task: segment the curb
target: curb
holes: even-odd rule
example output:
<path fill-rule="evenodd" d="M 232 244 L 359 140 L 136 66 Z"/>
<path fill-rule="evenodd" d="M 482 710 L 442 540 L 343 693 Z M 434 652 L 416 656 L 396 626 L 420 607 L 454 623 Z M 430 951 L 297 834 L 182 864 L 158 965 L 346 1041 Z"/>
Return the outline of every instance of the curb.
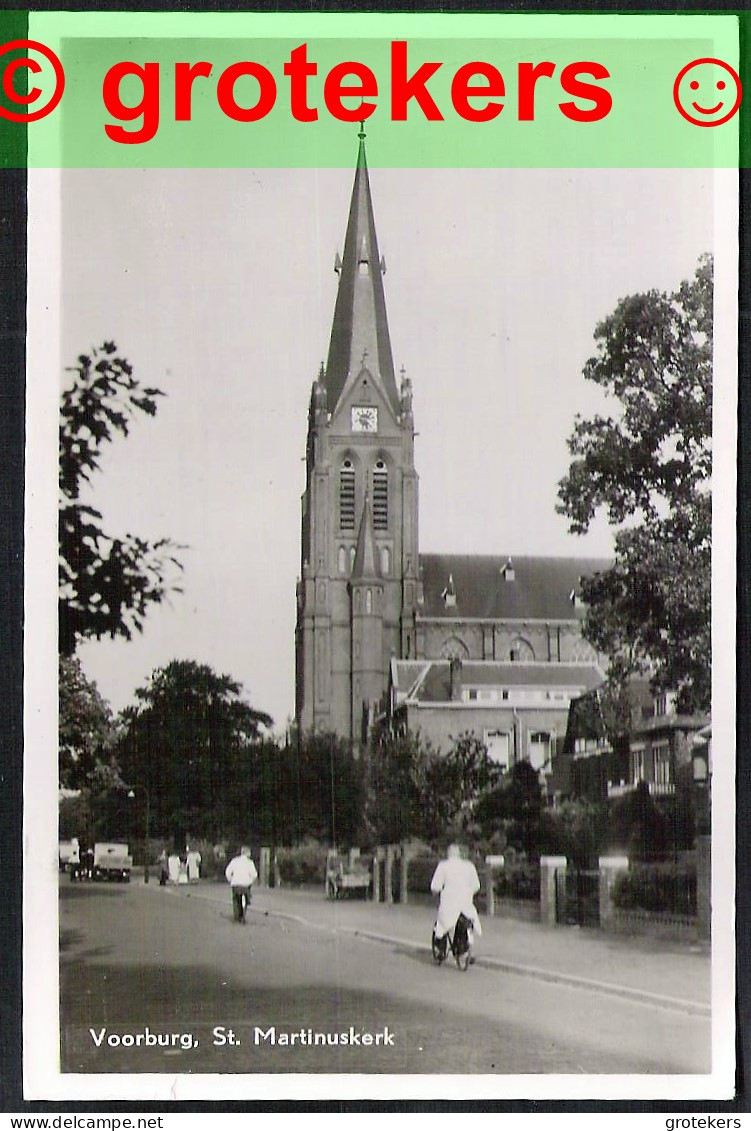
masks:
<path fill-rule="evenodd" d="M 657 1007 L 700 1016 L 711 1017 L 711 1005 L 611 983 L 604 982 L 538 967 L 528 966 L 489 956 L 477 956 L 475 960 L 476 965 L 538 980 L 609 995 Z M 429 951 L 431 947 L 413 940 L 383 934 L 358 928 L 339 927 L 338 930 L 386 944 L 395 944 L 419 951 Z"/>
<path fill-rule="evenodd" d="M 531 978 L 549 983 L 569 986 L 659 1008 L 707 1018 L 711 1018 L 711 1005 L 690 1000 L 670 996 L 539 967 L 530 966 L 486 955 L 476 956 L 476 966 Z M 251 913 L 291 921 L 308 928 L 347 934 L 383 944 L 401 946 L 417 952 L 430 951 L 430 946 L 412 939 L 382 933 L 371 930 L 343 925 L 333 926 L 314 922 L 294 913 L 251 905 Z M 209 898 L 206 902 L 219 902 Z"/>

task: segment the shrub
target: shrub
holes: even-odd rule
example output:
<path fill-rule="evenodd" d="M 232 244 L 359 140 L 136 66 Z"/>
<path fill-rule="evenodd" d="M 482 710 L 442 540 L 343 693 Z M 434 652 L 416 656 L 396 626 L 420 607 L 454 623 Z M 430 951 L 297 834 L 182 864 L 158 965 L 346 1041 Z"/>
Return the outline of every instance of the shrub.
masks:
<path fill-rule="evenodd" d="M 325 879 L 327 852 L 327 848 L 316 841 L 310 840 L 297 847 L 291 848 L 277 848 L 276 857 L 280 878 L 283 884 L 293 886 L 305 884 L 323 884 Z"/>
<path fill-rule="evenodd" d="M 620 875 L 615 881 L 612 893 L 612 899 L 615 906 L 624 910 L 635 909 L 685 915 L 696 915 L 696 864 L 668 864 L 639 865 Z"/>
<path fill-rule="evenodd" d="M 436 855 L 418 856 L 411 859 L 408 864 L 408 891 L 423 894 L 430 894 L 430 882 L 441 857 Z"/>
<path fill-rule="evenodd" d="M 494 877 L 494 893 L 497 898 L 524 900 L 539 902 L 540 896 L 540 863 L 518 858 L 507 862 L 503 869 L 499 870 Z"/>

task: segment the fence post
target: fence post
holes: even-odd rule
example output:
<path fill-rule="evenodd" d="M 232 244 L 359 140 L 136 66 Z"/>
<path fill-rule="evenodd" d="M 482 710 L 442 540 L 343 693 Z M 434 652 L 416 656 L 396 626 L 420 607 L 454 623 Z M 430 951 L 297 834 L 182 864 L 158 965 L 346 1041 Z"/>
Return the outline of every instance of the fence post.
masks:
<path fill-rule="evenodd" d="M 606 929 L 612 926 L 615 915 L 615 909 L 612 899 L 612 890 L 619 873 L 628 870 L 629 862 L 627 856 L 601 856 L 599 860 L 599 907 L 600 927 Z"/>
<path fill-rule="evenodd" d="M 372 866 L 372 900 L 377 903 L 380 902 L 381 896 L 380 871 L 380 865 L 383 858 L 383 850 L 377 846 L 374 852 Z"/>
<path fill-rule="evenodd" d="M 389 904 L 393 904 L 393 870 L 395 855 L 394 845 L 389 845 L 386 847 L 384 884 L 385 886 L 385 901 Z"/>
<path fill-rule="evenodd" d="M 699 938 L 705 940 L 711 938 L 711 839 L 708 835 L 697 836 L 696 843 L 697 887 L 697 923 Z"/>
<path fill-rule="evenodd" d="M 484 877 L 485 881 L 485 901 L 486 905 L 485 910 L 487 916 L 491 917 L 495 915 L 494 871 L 493 865 L 486 865 Z"/>
<path fill-rule="evenodd" d="M 557 917 L 556 878 L 558 872 L 565 873 L 567 868 L 567 858 L 563 856 L 540 856 L 540 901 L 541 923 L 553 927 L 557 926 Z"/>
<path fill-rule="evenodd" d="M 270 884 L 270 847 L 261 847 L 259 857 L 259 887 L 268 887 Z"/>
<path fill-rule="evenodd" d="M 408 904 L 408 880 L 409 862 L 411 858 L 411 852 L 407 845 L 402 844 L 401 849 L 400 870 L 401 868 L 400 885 L 400 904 Z"/>

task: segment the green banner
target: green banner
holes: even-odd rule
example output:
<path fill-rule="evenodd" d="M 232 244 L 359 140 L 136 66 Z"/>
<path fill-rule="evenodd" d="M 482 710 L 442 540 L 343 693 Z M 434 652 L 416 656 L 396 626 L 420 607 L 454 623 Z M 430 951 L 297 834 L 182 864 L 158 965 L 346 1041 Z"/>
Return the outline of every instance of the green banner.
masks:
<path fill-rule="evenodd" d="M 0 45 L 0 114 L 7 137 L 3 161 L 17 160 L 21 149 L 13 140 L 27 131 L 30 167 L 334 167 L 350 163 L 352 133 L 363 120 L 371 165 L 407 167 L 738 167 L 742 92 L 739 70 L 739 21 L 736 15 L 411 15 L 31 13 L 27 46 Z"/>

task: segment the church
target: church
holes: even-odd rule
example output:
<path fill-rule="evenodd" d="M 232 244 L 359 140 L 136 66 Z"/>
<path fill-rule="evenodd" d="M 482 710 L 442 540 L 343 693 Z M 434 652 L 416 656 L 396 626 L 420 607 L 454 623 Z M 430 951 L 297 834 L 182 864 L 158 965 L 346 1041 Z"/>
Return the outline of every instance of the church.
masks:
<path fill-rule="evenodd" d="M 301 572 L 297 587 L 296 652 L 296 722 L 300 731 L 331 731 L 361 746 L 377 717 L 397 726 L 420 729 L 440 748 L 468 729 L 480 734 L 497 760 L 507 765 L 525 757 L 541 768 L 550 762 L 557 737 L 565 733 L 569 702 L 604 680 L 597 655 L 581 634 L 580 578 L 609 566 L 600 559 L 419 553 L 419 480 L 414 458 L 415 418 L 411 380 L 395 371 L 388 326 L 383 277 L 386 265 L 379 252 L 362 129 L 342 257 L 336 256 L 338 286 L 327 360 L 313 385 L 309 405 L 301 531 Z"/>

